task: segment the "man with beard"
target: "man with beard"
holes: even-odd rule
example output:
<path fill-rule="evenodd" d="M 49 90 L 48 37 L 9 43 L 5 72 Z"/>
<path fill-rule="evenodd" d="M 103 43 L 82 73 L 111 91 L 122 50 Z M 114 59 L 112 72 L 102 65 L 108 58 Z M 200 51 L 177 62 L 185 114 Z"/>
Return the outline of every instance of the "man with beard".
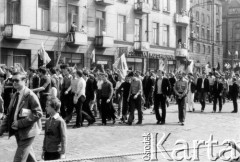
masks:
<path fill-rule="evenodd" d="M 186 98 L 188 91 L 188 83 L 187 81 L 183 79 L 183 78 L 181 71 L 178 75 L 178 79 L 179 79 L 176 83 L 174 87 L 174 91 L 177 97 L 178 109 L 179 124 L 180 122 L 182 126 L 184 125 L 186 113 Z"/>

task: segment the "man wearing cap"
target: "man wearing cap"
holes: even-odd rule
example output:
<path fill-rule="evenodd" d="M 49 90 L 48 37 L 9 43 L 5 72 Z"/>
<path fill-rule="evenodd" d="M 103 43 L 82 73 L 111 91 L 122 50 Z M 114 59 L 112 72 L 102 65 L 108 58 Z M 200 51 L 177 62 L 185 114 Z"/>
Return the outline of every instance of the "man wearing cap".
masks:
<path fill-rule="evenodd" d="M 220 81 L 220 76 L 217 72 L 215 75 L 215 81 L 213 87 L 213 99 L 214 97 L 213 106 L 213 113 L 217 112 L 216 111 L 217 100 L 219 103 L 219 112 L 221 112 L 222 108 L 222 103 L 223 89 L 223 85 Z"/>
<path fill-rule="evenodd" d="M 129 103 L 130 101 L 130 106 L 129 111 L 130 113 L 127 124 L 131 126 L 134 119 L 134 115 L 135 107 L 138 111 L 138 122 L 135 124 L 142 124 L 142 117 L 141 102 L 142 86 L 142 82 L 138 77 L 137 79 L 137 75 L 132 72 L 130 73 L 129 73 L 128 77 L 130 77 L 132 81 L 131 82 L 130 91 L 128 99 Z"/>
<path fill-rule="evenodd" d="M 197 83 L 197 91 L 199 95 L 199 100 L 201 104 L 202 108 L 201 107 L 201 112 L 203 112 L 205 108 L 206 103 L 205 102 L 206 97 L 209 92 L 209 81 L 206 77 L 206 72 L 203 72 L 202 77 L 200 78 L 198 78 Z"/>
<path fill-rule="evenodd" d="M 188 90 L 188 82 L 184 79 L 183 78 L 181 71 L 178 75 L 178 79 L 179 79 L 176 83 L 174 87 L 174 91 L 177 97 L 178 109 L 179 124 L 180 122 L 182 126 L 184 125 L 186 113 L 186 98 Z"/>
<path fill-rule="evenodd" d="M 157 78 L 155 83 L 154 100 L 154 108 L 156 116 L 157 122 L 157 124 L 165 124 L 166 112 L 166 102 L 167 98 L 170 94 L 171 90 L 171 85 L 168 79 L 164 77 L 164 72 L 160 70 L 157 71 L 158 78 Z M 162 115 L 160 116 L 159 110 L 159 106 L 161 105 Z"/>

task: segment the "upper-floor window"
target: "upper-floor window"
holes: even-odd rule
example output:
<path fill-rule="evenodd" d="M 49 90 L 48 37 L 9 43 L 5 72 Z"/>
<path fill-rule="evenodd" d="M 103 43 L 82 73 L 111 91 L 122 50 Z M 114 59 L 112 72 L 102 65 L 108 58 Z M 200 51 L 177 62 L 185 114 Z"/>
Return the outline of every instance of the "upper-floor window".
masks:
<path fill-rule="evenodd" d="M 206 51 L 206 46 L 204 44 L 203 46 L 203 51 L 204 55 Z"/>
<path fill-rule="evenodd" d="M 237 33 L 236 33 L 235 37 L 236 35 L 235 39 L 237 40 L 240 40 L 240 32 L 239 32 Z"/>
<path fill-rule="evenodd" d="M 8 1 L 7 4 L 7 22 L 10 24 L 19 24 L 21 23 L 21 19 L 20 14 L 21 16 L 20 12 L 21 14 L 20 5 L 20 0 L 16 0 L 12 1 Z"/>
<path fill-rule="evenodd" d="M 134 40 L 136 41 L 140 41 L 141 39 L 141 32 L 142 26 L 141 19 L 135 19 L 134 34 Z"/>
<path fill-rule="evenodd" d="M 220 20 L 218 18 L 216 21 L 216 26 L 217 28 L 220 27 Z"/>
<path fill-rule="evenodd" d="M 153 0 L 153 5 L 152 9 L 155 10 L 159 10 L 159 0 Z"/>
<path fill-rule="evenodd" d="M 197 53 L 200 53 L 200 44 L 198 42 L 197 47 Z"/>
<path fill-rule="evenodd" d="M 159 44 L 159 24 L 157 23 L 153 23 L 153 33 L 152 31 L 153 35 L 153 44 L 157 44 L 155 45 Z"/>
<path fill-rule="evenodd" d="M 169 0 L 163 0 L 163 11 L 170 11 L 170 7 Z"/>
<path fill-rule="evenodd" d="M 211 5 L 209 4 L 207 4 L 207 10 L 210 11 L 211 7 Z"/>
<path fill-rule="evenodd" d="M 207 25 L 210 25 L 210 17 L 211 16 L 207 15 Z"/>
<path fill-rule="evenodd" d="M 197 10 L 196 15 L 196 20 L 199 21 L 199 12 Z"/>
<path fill-rule="evenodd" d="M 205 29 L 203 27 L 201 33 L 203 40 L 205 37 Z"/>
<path fill-rule="evenodd" d="M 120 15 L 118 15 L 118 39 L 121 40 L 126 40 L 126 16 Z"/>
<path fill-rule="evenodd" d="M 71 27 L 71 25 L 74 21 L 75 23 L 78 27 L 78 6 L 70 5 L 68 5 L 68 29 L 72 28 Z"/>
<path fill-rule="evenodd" d="M 220 6 L 218 5 L 216 5 L 216 15 L 219 15 L 220 13 Z"/>
<path fill-rule="evenodd" d="M 207 40 L 210 41 L 210 29 L 208 29 L 207 32 Z"/>
<path fill-rule="evenodd" d="M 164 25 L 163 28 L 163 46 L 167 46 L 168 48 L 169 44 L 169 25 Z"/>
<path fill-rule="evenodd" d="M 202 16 L 202 23 L 205 23 L 205 16 L 203 12 L 201 18 Z"/>
<path fill-rule="evenodd" d="M 196 32 L 199 39 L 200 31 L 200 30 L 199 26 L 196 26 Z"/>
<path fill-rule="evenodd" d="M 218 31 L 217 30 L 216 39 L 218 42 L 216 43 L 219 43 L 220 39 L 220 32 Z"/>
<path fill-rule="evenodd" d="M 46 31 L 49 30 L 49 25 L 50 21 L 49 23 L 50 17 L 50 1 L 48 0 L 39 0 L 38 3 L 38 9 L 39 7 L 38 11 L 40 12 L 38 15 L 38 29 Z"/>
<path fill-rule="evenodd" d="M 98 36 L 102 36 L 105 31 L 106 33 L 105 28 L 105 12 L 101 11 L 96 11 L 96 35 Z"/>

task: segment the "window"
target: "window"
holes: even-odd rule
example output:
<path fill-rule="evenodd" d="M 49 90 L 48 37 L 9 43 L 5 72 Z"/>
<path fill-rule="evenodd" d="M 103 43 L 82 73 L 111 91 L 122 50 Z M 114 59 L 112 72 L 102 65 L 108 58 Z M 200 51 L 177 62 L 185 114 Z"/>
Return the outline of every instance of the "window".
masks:
<path fill-rule="evenodd" d="M 204 44 L 203 47 L 203 54 L 205 54 L 206 50 L 205 52 L 206 48 Z"/>
<path fill-rule="evenodd" d="M 202 12 L 202 17 L 201 15 L 202 19 L 202 23 L 206 22 L 205 21 L 205 16 Z"/>
<path fill-rule="evenodd" d="M 235 39 L 238 40 L 240 40 L 240 33 L 239 32 L 234 35 L 236 35 Z"/>
<path fill-rule="evenodd" d="M 159 60 L 157 59 L 149 59 L 149 70 L 155 70 L 159 69 Z"/>
<path fill-rule="evenodd" d="M 21 19 L 20 14 L 21 16 L 20 12 L 21 14 L 20 9 L 20 0 L 17 0 L 13 1 L 8 1 L 7 4 L 7 20 L 9 24 L 19 24 L 21 23 Z"/>
<path fill-rule="evenodd" d="M 61 55 L 61 59 L 62 58 L 64 59 L 62 60 L 64 64 L 70 64 L 68 65 L 72 67 L 74 66 L 78 66 L 76 67 L 80 69 L 84 67 L 84 54 L 74 53 L 62 53 Z"/>
<path fill-rule="evenodd" d="M 159 10 L 159 0 L 153 0 L 153 8 L 151 9 L 155 10 Z"/>
<path fill-rule="evenodd" d="M 198 42 L 197 47 L 197 53 L 200 53 L 200 44 Z"/>
<path fill-rule="evenodd" d="M 199 26 L 197 26 L 196 29 L 197 36 L 199 39 L 200 31 Z"/>
<path fill-rule="evenodd" d="M 220 26 L 220 20 L 218 18 L 216 21 L 216 27 L 219 28 Z"/>
<path fill-rule="evenodd" d="M 207 19 L 207 24 L 209 27 L 210 23 L 210 16 L 208 14 Z"/>
<path fill-rule="evenodd" d="M 220 6 L 218 5 L 216 5 L 216 15 L 219 15 L 220 13 Z"/>
<path fill-rule="evenodd" d="M 164 25 L 163 28 L 163 46 L 169 46 L 169 25 Z"/>
<path fill-rule="evenodd" d="M 197 10 L 196 15 L 196 20 L 199 21 L 199 12 Z"/>
<path fill-rule="evenodd" d="M 222 54 L 220 52 L 220 48 L 218 48 L 218 55 Z"/>
<path fill-rule="evenodd" d="M 211 52 L 211 48 L 212 47 L 208 46 L 208 54 L 212 53 Z"/>
<path fill-rule="evenodd" d="M 207 10 L 210 11 L 211 5 L 209 4 L 207 4 Z"/>
<path fill-rule="evenodd" d="M 96 11 L 96 35 L 98 36 L 102 36 L 103 32 L 105 32 L 105 13 L 101 11 Z"/>
<path fill-rule="evenodd" d="M 170 11 L 169 2 L 169 0 L 163 0 L 163 11 Z"/>
<path fill-rule="evenodd" d="M 159 44 L 159 24 L 157 23 L 153 23 L 153 33 L 152 31 L 153 35 L 153 44 L 156 44 L 154 45 Z"/>
<path fill-rule="evenodd" d="M 193 41 L 191 41 L 190 44 L 190 51 L 193 52 L 195 51 L 193 50 L 194 48 L 193 49 L 194 45 Z"/>
<path fill-rule="evenodd" d="M 208 29 L 207 32 L 207 40 L 210 41 L 210 29 Z"/>
<path fill-rule="evenodd" d="M 74 21 L 78 27 L 78 6 L 70 5 L 68 5 L 68 28 L 70 31 L 71 25 Z"/>
<path fill-rule="evenodd" d="M 118 39 L 121 40 L 126 40 L 126 16 L 119 15 L 118 18 Z"/>
<path fill-rule="evenodd" d="M 205 37 L 205 29 L 203 27 L 201 33 L 203 40 Z"/>
<path fill-rule="evenodd" d="M 217 31 L 216 38 L 217 42 L 218 41 L 220 41 L 220 33 L 221 32 Z M 218 42 L 218 43 L 219 43 L 220 42 Z"/>
<path fill-rule="evenodd" d="M 134 36 L 134 40 L 136 41 L 140 41 L 141 39 L 141 19 L 135 19 L 135 25 L 134 30 L 135 28 L 134 32 L 135 32 Z"/>

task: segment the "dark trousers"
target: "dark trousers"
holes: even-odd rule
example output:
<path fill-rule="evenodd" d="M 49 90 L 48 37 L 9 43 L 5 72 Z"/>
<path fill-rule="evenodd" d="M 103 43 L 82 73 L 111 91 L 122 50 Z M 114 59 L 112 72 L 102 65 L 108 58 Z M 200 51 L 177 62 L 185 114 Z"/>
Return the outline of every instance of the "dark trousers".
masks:
<path fill-rule="evenodd" d="M 177 99 L 178 107 L 178 113 L 179 121 L 181 122 L 185 122 L 186 110 L 186 96 L 180 99 L 179 98 Z"/>
<path fill-rule="evenodd" d="M 43 111 L 44 112 L 46 112 L 46 104 L 48 97 L 48 95 L 40 95 L 40 104 Z"/>
<path fill-rule="evenodd" d="M 114 112 L 115 112 L 112 106 L 112 99 L 108 104 L 107 102 L 108 98 L 103 97 L 101 98 L 101 102 L 102 118 L 102 123 L 105 124 L 106 124 L 106 120 L 108 116 L 109 117 L 114 120 L 115 120 L 116 116 L 115 118 Z"/>
<path fill-rule="evenodd" d="M 213 107 L 213 111 L 216 111 L 217 100 L 219 103 L 219 111 L 223 110 L 222 109 L 222 96 L 216 95 L 214 95 L 214 100 Z"/>
<path fill-rule="evenodd" d="M 56 160 L 60 159 L 60 155 L 61 156 L 59 152 L 45 152 L 44 154 L 44 158 L 45 162 L 47 160 Z"/>
<path fill-rule="evenodd" d="M 205 108 L 206 103 L 205 102 L 206 97 L 207 93 L 208 92 L 206 92 L 202 89 L 199 93 L 199 100 L 201 104 L 202 108 L 203 111 Z"/>
<path fill-rule="evenodd" d="M 141 95 L 137 95 L 139 96 L 135 99 L 134 98 L 135 95 L 131 95 L 130 98 L 130 106 L 129 110 L 130 112 L 128 120 L 128 123 L 132 123 L 134 119 L 134 114 L 136 108 L 138 112 L 138 122 L 142 123 L 142 116 L 141 101 Z"/>
<path fill-rule="evenodd" d="M 211 84 L 209 88 L 210 90 L 210 94 L 208 95 L 209 103 L 211 103 L 213 98 L 213 93 L 212 92 L 213 90 L 213 86 Z"/>
<path fill-rule="evenodd" d="M 99 113 L 100 118 L 102 113 L 101 110 L 101 101 L 100 103 L 101 97 L 101 90 L 97 90 L 97 100 L 96 98 L 97 102 L 96 100 L 97 104 L 97 106 Z"/>
<path fill-rule="evenodd" d="M 73 103 L 73 99 L 75 94 L 73 93 L 68 92 L 70 93 L 66 96 L 70 99 L 67 101 L 67 105 L 68 105 L 65 109 L 65 115 L 66 113 L 65 120 L 69 122 L 70 120 L 71 122 L 73 112 L 75 105 Z"/>
<path fill-rule="evenodd" d="M 166 96 L 162 94 L 157 94 L 155 95 L 154 104 L 154 108 L 156 116 L 157 121 L 165 122 L 166 114 Z M 161 107 L 162 111 L 162 116 L 160 116 L 159 110 L 159 106 Z"/>
<path fill-rule="evenodd" d="M 122 112 L 122 115 L 123 121 L 127 120 L 127 114 L 129 110 L 129 104 L 127 100 L 128 98 L 128 96 L 123 96 Z"/>
<path fill-rule="evenodd" d="M 19 136 L 20 135 L 16 134 L 17 148 L 14 158 L 14 162 L 37 162 L 32 146 L 33 142 L 35 137 L 32 137 L 24 140 L 20 140 Z"/>
<path fill-rule="evenodd" d="M 90 99 L 88 98 L 86 98 L 85 102 L 83 104 L 83 109 L 82 107 L 83 111 L 83 113 L 84 111 L 86 115 L 87 114 L 89 118 L 90 117 L 95 123 L 95 118 L 90 108 Z M 86 120 L 89 120 L 85 117 L 88 117 L 85 115 L 83 115 L 83 122 L 85 118 Z"/>
<path fill-rule="evenodd" d="M 238 112 L 238 105 L 237 100 L 238 96 L 232 96 L 233 103 L 234 111 L 237 112 Z"/>
<path fill-rule="evenodd" d="M 62 92 L 63 92 L 61 96 L 61 105 L 60 112 L 62 113 L 60 113 L 63 118 L 65 118 L 67 115 L 67 108 L 70 108 L 72 105 L 73 101 L 71 95 L 72 94 L 66 94 L 65 96 L 64 91 L 65 93 L 64 89 Z"/>
<path fill-rule="evenodd" d="M 145 98 L 145 105 L 143 105 L 147 108 L 150 108 L 150 106 L 152 102 L 150 101 L 151 99 L 151 93 L 149 92 L 144 94 Z"/>
<path fill-rule="evenodd" d="M 80 98 L 79 98 L 78 102 L 74 106 L 76 109 L 76 116 L 77 114 L 76 119 L 76 126 L 80 126 L 84 125 L 82 124 L 85 118 L 89 123 L 90 123 L 96 119 L 93 118 L 86 112 L 81 108 L 83 108 L 83 104 Z"/>

